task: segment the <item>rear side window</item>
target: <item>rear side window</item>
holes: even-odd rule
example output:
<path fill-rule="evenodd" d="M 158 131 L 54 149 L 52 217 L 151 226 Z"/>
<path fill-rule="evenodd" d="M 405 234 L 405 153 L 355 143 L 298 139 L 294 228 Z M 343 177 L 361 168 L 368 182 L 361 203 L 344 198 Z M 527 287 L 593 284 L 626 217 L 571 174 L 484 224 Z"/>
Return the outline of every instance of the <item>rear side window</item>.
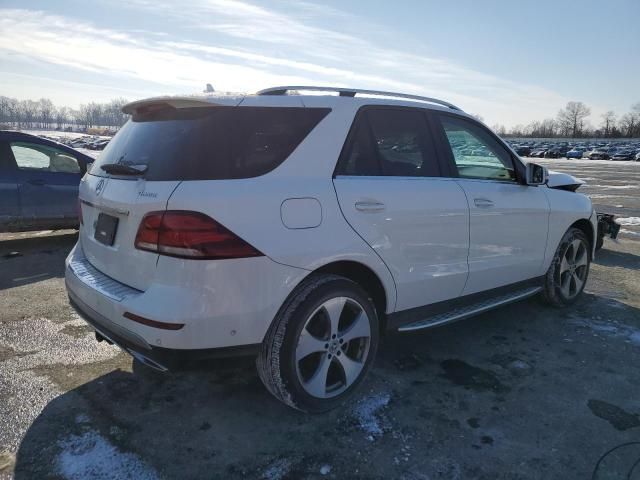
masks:
<path fill-rule="evenodd" d="M 359 115 L 355 124 L 351 140 L 344 153 L 337 173 L 345 175 L 381 176 L 439 176 L 438 166 L 425 118 L 422 112 L 417 110 L 377 108 L 368 109 Z"/>
<path fill-rule="evenodd" d="M 148 165 L 143 178 L 149 180 L 204 180 L 249 178 L 263 175 L 281 164 L 328 113 L 331 109 L 308 108 L 250 107 L 212 107 L 176 109 L 167 107 L 134 116 L 118 133 L 102 153 L 91 169 L 91 174 L 101 176 L 107 175 L 100 167 L 105 164 Z"/>

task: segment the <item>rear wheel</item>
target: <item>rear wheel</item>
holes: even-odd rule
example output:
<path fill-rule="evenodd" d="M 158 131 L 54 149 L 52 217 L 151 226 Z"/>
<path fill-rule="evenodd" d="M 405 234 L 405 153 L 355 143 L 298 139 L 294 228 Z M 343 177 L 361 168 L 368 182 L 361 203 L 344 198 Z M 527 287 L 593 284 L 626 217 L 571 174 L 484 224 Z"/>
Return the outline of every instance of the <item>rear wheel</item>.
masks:
<path fill-rule="evenodd" d="M 570 305 L 578 299 L 585 286 L 588 276 L 591 258 L 591 248 L 588 239 L 580 229 L 572 228 L 565 233 L 555 254 L 553 261 L 546 274 L 543 297 L 548 304 L 560 307 Z"/>
<path fill-rule="evenodd" d="M 319 412 L 331 409 L 343 402 L 361 383 L 369 369 L 376 354 L 379 336 L 378 317 L 372 301 L 364 290 L 351 280 L 333 275 L 320 275 L 303 282 L 282 307 L 264 341 L 257 363 L 259 375 L 268 390 L 277 398 L 287 404 L 302 411 Z"/>

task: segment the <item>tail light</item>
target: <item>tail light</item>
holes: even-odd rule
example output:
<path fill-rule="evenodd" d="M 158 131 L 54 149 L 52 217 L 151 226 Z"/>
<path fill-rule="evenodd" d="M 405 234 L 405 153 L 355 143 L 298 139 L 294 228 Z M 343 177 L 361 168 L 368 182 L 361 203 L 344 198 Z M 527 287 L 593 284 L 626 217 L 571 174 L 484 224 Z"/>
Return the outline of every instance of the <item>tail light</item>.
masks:
<path fill-rule="evenodd" d="M 229 259 L 262 256 L 263 254 L 222 225 L 206 215 L 198 212 L 186 211 L 159 211 L 147 213 L 142 220 L 135 239 L 135 248 L 175 257 L 194 259 Z"/>
<path fill-rule="evenodd" d="M 83 225 L 83 219 L 82 206 L 82 202 L 78 196 L 77 201 L 77 213 L 79 220 L 80 224 Z"/>

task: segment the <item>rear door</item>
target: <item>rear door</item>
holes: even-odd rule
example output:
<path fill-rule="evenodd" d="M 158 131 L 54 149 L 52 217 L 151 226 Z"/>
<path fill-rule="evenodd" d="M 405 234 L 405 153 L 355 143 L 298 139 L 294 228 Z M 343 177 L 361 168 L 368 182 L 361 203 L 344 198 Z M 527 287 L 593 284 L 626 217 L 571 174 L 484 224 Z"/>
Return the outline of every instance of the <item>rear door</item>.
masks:
<path fill-rule="evenodd" d="M 488 129 L 475 121 L 455 115 L 440 113 L 435 114 L 440 130 L 436 133 L 441 138 L 454 175 L 458 176 L 457 182 L 464 190 L 469 204 L 470 222 L 469 278 L 464 290 L 465 295 L 522 281 L 541 275 L 547 239 L 549 214 L 549 203 L 541 187 L 524 185 L 520 182 L 514 159 L 508 149 L 498 141 Z"/>
<path fill-rule="evenodd" d="M 468 274 L 467 259 L 469 243 L 469 211 L 464 192 L 454 179 L 442 177 L 432 138 L 424 112 L 418 109 L 383 107 L 365 107 L 358 114 L 344 149 L 335 175 L 334 184 L 343 214 L 354 230 L 364 239 L 389 267 L 397 285 L 397 299 L 396 310 L 403 310 L 457 297 L 463 290 Z"/>
<path fill-rule="evenodd" d="M 7 142 L 0 140 L 0 230 L 9 228 L 11 226 L 17 226 L 20 215 L 20 206 L 18 192 L 18 185 L 16 177 L 16 167 L 13 161 L 11 151 Z"/>

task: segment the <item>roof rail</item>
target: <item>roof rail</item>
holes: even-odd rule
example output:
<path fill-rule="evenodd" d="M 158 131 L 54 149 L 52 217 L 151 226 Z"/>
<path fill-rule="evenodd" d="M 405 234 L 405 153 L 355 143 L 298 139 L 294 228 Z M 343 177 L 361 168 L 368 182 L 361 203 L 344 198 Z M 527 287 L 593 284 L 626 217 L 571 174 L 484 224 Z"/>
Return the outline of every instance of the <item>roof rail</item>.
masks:
<path fill-rule="evenodd" d="M 315 91 L 338 92 L 340 96 L 347 97 L 354 97 L 358 94 L 377 96 L 382 96 L 400 98 L 421 101 L 441 105 L 455 110 L 462 111 L 460 108 L 448 102 L 434 98 L 407 94 L 383 91 L 334 87 L 310 86 L 282 86 L 278 87 L 272 87 L 258 91 L 256 95 L 285 95 L 290 91 L 302 90 L 303 91 Z"/>

